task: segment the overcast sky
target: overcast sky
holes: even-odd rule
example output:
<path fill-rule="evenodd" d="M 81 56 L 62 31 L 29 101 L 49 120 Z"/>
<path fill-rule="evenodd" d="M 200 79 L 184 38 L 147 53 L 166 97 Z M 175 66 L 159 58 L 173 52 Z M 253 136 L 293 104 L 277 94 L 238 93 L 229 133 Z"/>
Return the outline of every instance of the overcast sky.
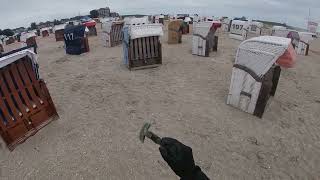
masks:
<path fill-rule="evenodd" d="M 311 10 L 311 19 L 320 22 L 320 0 L 235 0 L 186 0 L 182 1 L 166 0 L 96 0 L 92 1 L 88 0 L 0 0 L 0 15 L 1 19 L 0 29 L 9 28 L 13 28 L 23 26 L 27 27 L 32 22 L 38 22 L 80 15 L 89 14 L 90 10 L 108 6 L 114 11 L 124 14 L 138 13 L 143 14 L 171 13 L 169 14 L 185 13 L 205 15 L 237 17 L 244 16 L 254 19 L 259 19 L 282 22 L 295 26 L 306 28 L 306 22 L 308 17 L 309 7 Z"/>

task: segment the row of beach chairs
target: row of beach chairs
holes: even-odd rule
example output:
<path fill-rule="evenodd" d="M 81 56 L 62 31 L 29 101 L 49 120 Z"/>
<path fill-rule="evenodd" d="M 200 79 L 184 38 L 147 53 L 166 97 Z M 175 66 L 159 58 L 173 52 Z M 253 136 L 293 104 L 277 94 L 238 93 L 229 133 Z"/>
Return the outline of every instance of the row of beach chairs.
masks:
<path fill-rule="evenodd" d="M 40 77 L 37 61 L 36 43 L 31 36 L 26 36 L 26 47 L 4 54 L 0 54 L 0 134 L 10 150 L 13 150 L 17 145 L 36 133 L 40 129 L 55 119 L 58 115 L 45 82 Z M 232 78 L 227 100 L 227 104 L 231 105 L 255 116 L 262 117 L 268 101 L 270 97 L 275 95 L 281 72 L 281 66 L 288 67 L 292 67 L 294 63 L 295 55 L 290 39 L 280 37 L 266 36 L 260 36 L 243 41 L 238 48 L 236 55 L 236 59 L 232 69 Z M 122 43 L 123 47 L 123 60 L 125 65 L 131 70 L 155 67 L 162 64 L 162 46 L 160 38 L 163 34 L 162 24 L 150 24 L 140 21 L 121 22 L 117 21 L 109 22 L 104 28 L 104 32 L 107 37 L 104 41 L 108 47 L 112 47 Z M 209 56 L 209 51 L 217 51 L 218 39 L 214 32 L 222 25 L 215 22 L 202 22 L 194 24 L 193 30 L 192 49 L 192 54 L 202 56 Z M 79 54 L 89 51 L 88 39 L 85 34 L 85 26 L 70 26 L 64 30 L 64 38 L 67 54 Z M 170 43 L 181 43 L 182 25 L 180 21 L 174 21 L 168 25 L 169 34 L 168 35 Z"/>

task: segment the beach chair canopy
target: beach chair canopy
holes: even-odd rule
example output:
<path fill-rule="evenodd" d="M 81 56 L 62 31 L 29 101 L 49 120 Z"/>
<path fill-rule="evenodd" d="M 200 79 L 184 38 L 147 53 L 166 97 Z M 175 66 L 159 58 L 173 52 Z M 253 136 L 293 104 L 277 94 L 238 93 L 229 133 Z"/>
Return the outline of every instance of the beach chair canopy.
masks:
<path fill-rule="evenodd" d="M 179 19 L 177 20 L 171 20 L 168 24 L 168 30 L 171 31 L 180 31 L 182 29 L 183 21 Z"/>
<path fill-rule="evenodd" d="M 292 46 L 291 45 L 291 40 L 287 38 L 271 36 L 259 36 L 261 37 L 256 37 L 245 41 L 241 43 L 237 51 L 236 57 L 235 64 L 240 65 L 246 67 L 252 71 L 259 77 L 263 76 L 279 58 L 290 50 L 289 56 L 294 62 L 295 54 L 291 50 Z"/>
<path fill-rule="evenodd" d="M 17 61 L 26 56 L 28 56 L 32 63 L 33 70 L 35 73 L 38 80 L 40 77 L 38 69 L 37 56 L 35 53 L 30 50 L 26 49 L 26 50 L 21 51 L 5 56 L 0 58 L 0 69 L 8 65 Z"/>
<path fill-rule="evenodd" d="M 26 40 L 32 37 L 36 37 L 36 34 L 33 32 L 24 33 L 26 32 L 22 33 L 21 34 L 20 41 L 22 42 L 26 42 Z"/>
<path fill-rule="evenodd" d="M 105 32 L 110 33 L 111 29 L 112 29 L 112 25 L 121 25 L 125 22 L 123 21 L 106 21 L 108 22 L 103 22 L 102 25 L 102 31 Z"/>
<path fill-rule="evenodd" d="M 230 28 L 230 33 L 233 34 L 242 36 L 243 35 L 245 31 L 249 29 L 249 23 L 246 21 L 237 20 L 233 20 Z"/>
<path fill-rule="evenodd" d="M 317 35 L 315 33 L 305 32 L 299 32 L 299 34 L 300 40 L 306 43 L 309 43 L 317 38 Z"/>
<path fill-rule="evenodd" d="M 49 33 L 49 28 L 42 28 L 40 29 L 41 33 L 44 31 L 48 31 Z"/>
<path fill-rule="evenodd" d="M 287 28 L 283 26 L 274 26 L 273 25 L 272 30 L 286 30 Z"/>
<path fill-rule="evenodd" d="M 142 25 L 130 26 L 129 30 L 129 34 L 131 39 L 135 39 L 143 37 L 158 36 L 163 36 L 163 25 L 161 24 L 144 24 Z"/>
<path fill-rule="evenodd" d="M 194 26 L 194 30 L 193 34 L 195 35 L 199 35 L 203 37 L 204 40 L 206 38 L 209 33 L 209 32 L 213 30 L 214 31 L 215 31 L 219 28 L 221 27 L 221 22 L 217 21 L 205 21 L 207 22 L 203 22 L 195 23 Z"/>
<path fill-rule="evenodd" d="M 143 16 L 145 17 L 138 18 L 134 18 L 130 17 L 132 18 L 128 17 L 124 18 L 125 24 L 126 26 L 135 25 L 149 24 L 150 23 L 149 20 L 148 16 Z"/>
<path fill-rule="evenodd" d="M 53 32 L 60 30 L 64 30 L 66 25 L 65 24 L 61 24 L 59 25 L 55 25 L 53 29 L 55 31 Z"/>
<path fill-rule="evenodd" d="M 111 21 L 116 21 L 117 18 L 110 17 L 106 17 L 104 18 L 99 18 L 99 21 L 102 23 L 110 22 Z"/>
<path fill-rule="evenodd" d="M 261 30 L 263 27 L 263 23 L 254 21 L 253 21 L 249 23 L 249 31 L 252 32 L 257 32 L 261 31 Z"/>
<path fill-rule="evenodd" d="M 83 25 L 85 25 L 87 27 L 95 27 L 96 26 L 96 22 L 94 20 L 90 20 L 92 21 L 84 22 Z"/>

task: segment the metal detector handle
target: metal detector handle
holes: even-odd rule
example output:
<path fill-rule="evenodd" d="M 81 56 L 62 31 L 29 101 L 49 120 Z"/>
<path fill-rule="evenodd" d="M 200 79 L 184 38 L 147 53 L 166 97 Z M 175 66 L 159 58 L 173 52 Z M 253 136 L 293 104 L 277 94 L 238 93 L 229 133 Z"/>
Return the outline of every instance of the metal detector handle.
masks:
<path fill-rule="evenodd" d="M 161 144 L 161 138 L 155 134 L 149 131 L 150 132 L 147 132 L 146 136 L 149 138 L 155 143 L 159 145 Z"/>

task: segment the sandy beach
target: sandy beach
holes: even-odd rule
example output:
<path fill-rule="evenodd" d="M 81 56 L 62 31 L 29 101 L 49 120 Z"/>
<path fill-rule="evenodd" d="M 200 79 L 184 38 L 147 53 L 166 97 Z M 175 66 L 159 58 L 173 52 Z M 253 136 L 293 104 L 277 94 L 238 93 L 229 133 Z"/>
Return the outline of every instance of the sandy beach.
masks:
<path fill-rule="evenodd" d="M 46 82 L 60 117 L 45 127 L 11 152 L 1 140 L 0 147 L 0 179 L 63 179 L 154 180 L 174 180 L 178 178 L 161 157 L 157 145 L 148 140 L 143 145 L 138 138 L 138 133 L 144 122 L 152 122 L 151 130 L 163 137 L 175 138 L 192 148 L 196 163 L 212 179 L 308 179 L 313 180 L 320 179 L 320 44 L 320 40 L 312 42 L 309 56 L 299 56 L 295 67 L 291 69 L 283 69 L 275 97 L 271 99 L 262 119 L 241 111 L 226 104 L 226 98 L 229 90 L 232 68 L 239 41 L 229 39 L 227 34 L 220 33 L 218 52 L 210 54 L 208 58 L 191 55 L 192 35 L 183 35 L 182 44 L 168 45 L 164 36 L 162 40 L 163 46 L 163 65 L 157 68 L 131 71 L 122 63 L 122 46 L 107 48 L 102 45 L 101 30 L 98 28 L 98 36 L 89 38 L 90 52 L 77 56 L 66 55 L 62 42 L 55 42 L 53 33 L 47 38 L 37 37 L 40 70 L 41 76 Z"/>

